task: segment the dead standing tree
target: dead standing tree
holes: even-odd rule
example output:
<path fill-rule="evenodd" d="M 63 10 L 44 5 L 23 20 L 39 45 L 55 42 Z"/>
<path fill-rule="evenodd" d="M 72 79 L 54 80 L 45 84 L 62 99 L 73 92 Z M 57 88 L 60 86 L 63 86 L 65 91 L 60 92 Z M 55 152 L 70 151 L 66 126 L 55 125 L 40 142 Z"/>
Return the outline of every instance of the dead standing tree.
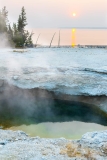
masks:
<path fill-rule="evenodd" d="M 37 45 L 39 38 L 41 34 L 39 34 L 36 41 L 35 47 L 37 47 Z"/>
<path fill-rule="evenodd" d="M 60 29 L 59 32 L 59 37 L 58 46 L 60 49 Z"/>
<path fill-rule="evenodd" d="M 56 33 L 56 31 L 52 37 L 49 48 L 51 48 L 51 45 L 53 40 Z"/>

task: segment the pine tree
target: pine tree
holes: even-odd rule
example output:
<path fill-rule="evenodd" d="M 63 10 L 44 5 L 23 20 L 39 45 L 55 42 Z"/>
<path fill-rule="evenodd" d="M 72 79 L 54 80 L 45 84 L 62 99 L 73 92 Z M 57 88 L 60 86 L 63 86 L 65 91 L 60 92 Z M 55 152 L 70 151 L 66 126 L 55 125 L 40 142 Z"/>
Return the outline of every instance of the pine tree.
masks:
<path fill-rule="evenodd" d="M 17 26 L 17 31 L 18 29 L 17 35 L 15 39 L 17 38 L 17 46 L 21 47 L 25 47 L 24 46 L 28 37 L 28 33 L 26 32 L 25 27 L 27 24 L 26 13 L 24 7 L 22 7 L 21 14 L 19 16 Z"/>
<path fill-rule="evenodd" d="M 25 28 L 27 24 L 27 22 L 26 13 L 24 7 L 22 7 L 21 14 L 19 16 L 17 24 L 17 33 L 15 34 L 14 41 L 15 42 L 17 47 L 31 46 L 29 47 L 33 46 L 32 37 L 33 34 L 32 33 L 30 34 L 27 30 L 26 32 Z M 15 27 L 16 29 L 16 26 Z"/>
<path fill-rule="evenodd" d="M 13 34 L 16 35 L 18 31 L 16 23 L 13 23 Z"/>
<path fill-rule="evenodd" d="M 27 30 L 27 37 L 26 35 L 27 38 L 26 39 L 25 46 L 29 47 L 33 47 L 33 44 L 32 37 L 34 33 L 29 33 Z"/>
<path fill-rule="evenodd" d="M 9 23 L 8 29 L 8 33 L 13 37 L 13 31 Z"/>
<path fill-rule="evenodd" d="M 18 22 L 18 31 L 22 33 L 24 33 L 25 29 L 25 27 L 27 24 L 26 13 L 24 7 L 22 7 L 21 14 L 19 15 Z"/>
<path fill-rule="evenodd" d="M 8 10 L 7 12 L 6 7 L 4 7 L 0 12 L 0 32 L 2 33 L 7 32 L 7 28 L 8 24 L 7 25 L 8 21 Z"/>
<path fill-rule="evenodd" d="M 26 13 L 24 7 L 22 7 L 21 15 L 22 23 L 22 31 L 24 31 L 25 27 L 27 24 Z"/>
<path fill-rule="evenodd" d="M 16 23 L 13 23 L 13 29 L 12 27 L 13 35 L 13 39 L 14 43 L 17 43 L 17 34 L 18 32 Z"/>
<path fill-rule="evenodd" d="M 19 16 L 17 26 L 18 32 L 22 32 L 20 33 L 24 32 L 22 30 L 22 19 L 20 14 Z"/>
<path fill-rule="evenodd" d="M 2 10 L 1 10 L 0 11 L 0 33 L 1 33 L 5 34 L 8 39 L 9 42 L 13 45 L 12 41 L 13 43 L 14 41 L 15 46 L 18 47 L 31 46 L 29 47 L 33 46 L 32 37 L 33 34 L 32 33 L 30 34 L 26 29 L 25 31 L 26 24 L 27 26 L 27 21 L 25 9 L 23 6 L 21 10 L 21 15 L 20 13 L 17 23 L 18 24 L 14 23 L 12 29 L 11 26 L 9 23 L 8 18 L 8 11 L 7 11 L 5 6 Z"/>
<path fill-rule="evenodd" d="M 8 32 L 7 30 L 8 36 L 10 41 L 13 40 L 13 31 L 9 23 L 8 28 Z"/>

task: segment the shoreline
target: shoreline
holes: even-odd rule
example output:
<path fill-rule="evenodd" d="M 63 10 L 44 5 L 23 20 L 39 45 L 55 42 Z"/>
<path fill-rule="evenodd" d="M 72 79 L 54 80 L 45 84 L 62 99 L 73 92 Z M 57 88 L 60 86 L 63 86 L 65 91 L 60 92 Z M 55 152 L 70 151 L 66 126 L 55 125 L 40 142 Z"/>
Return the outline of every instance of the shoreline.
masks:
<path fill-rule="evenodd" d="M 46 45 L 42 46 L 44 45 L 39 45 L 35 46 L 35 43 L 34 45 L 33 43 L 34 47 L 21 47 L 23 48 L 19 47 L 18 47 L 12 49 L 24 49 L 35 48 L 60 48 L 58 49 L 63 48 L 91 48 L 89 49 L 94 48 L 106 48 L 107 50 L 107 45 L 80 45 L 80 44 L 72 46 L 73 45 L 64 45 L 56 46 L 58 45 L 53 45 L 50 47 L 48 45 L 44 46 Z"/>
<path fill-rule="evenodd" d="M 0 129 L 0 158 L 3 160 L 11 159 L 14 160 L 18 159 L 33 160 L 42 160 L 40 159 L 47 160 L 73 160 L 76 158 L 76 160 L 89 160 L 87 159 L 96 160 L 103 160 L 107 158 L 107 149 L 106 151 L 107 143 L 107 131 L 95 132 L 91 132 L 84 134 L 80 140 L 68 140 L 64 138 L 51 139 L 36 137 L 29 137 L 25 132 L 19 131 L 4 130 Z"/>

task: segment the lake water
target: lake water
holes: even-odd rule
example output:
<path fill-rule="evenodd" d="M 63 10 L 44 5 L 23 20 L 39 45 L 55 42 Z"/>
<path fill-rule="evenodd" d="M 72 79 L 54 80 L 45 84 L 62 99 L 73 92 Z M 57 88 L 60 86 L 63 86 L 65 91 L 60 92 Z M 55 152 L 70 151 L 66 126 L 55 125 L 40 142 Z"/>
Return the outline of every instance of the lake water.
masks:
<path fill-rule="evenodd" d="M 53 35 L 55 34 L 53 33 L 56 33 L 52 43 L 52 45 L 58 45 L 59 37 L 59 30 L 60 30 L 60 45 L 79 45 L 77 44 L 84 45 L 107 45 L 107 29 L 81 29 L 71 28 L 71 29 L 33 29 L 33 34 L 34 32 L 33 39 L 34 43 L 36 43 L 38 35 L 40 34 L 40 36 L 38 40 L 38 44 L 43 45 L 47 45 L 49 46 L 51 40 Z"/>

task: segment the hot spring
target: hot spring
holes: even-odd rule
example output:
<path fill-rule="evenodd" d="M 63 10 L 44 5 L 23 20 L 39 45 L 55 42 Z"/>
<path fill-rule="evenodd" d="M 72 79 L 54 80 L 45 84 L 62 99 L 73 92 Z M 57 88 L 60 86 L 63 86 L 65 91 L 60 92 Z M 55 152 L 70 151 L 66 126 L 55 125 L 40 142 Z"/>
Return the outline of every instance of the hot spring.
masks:
<path fill-rule="evenodd" d="M 31 136 L 39 136 L 45 138 L 55 138 L 64 137 L 70 139 L 79 139 L 84 133 L 92 131 L 105 130 L 107 129 L 107 115 L 100 109 L 97 106 L 88 104 L 81 101 L 81 103 L 77 96 L 76 101 L 67 99 L 63 94 L 61 97 L 59 95 L 55 95 L 53 92 L 37 88 L 31 89 L 22 89 L 6 83 L 3 92 L 0 93 L 0 125 L 3 129 L 20 130 L 21 130 L 25 132 Z"/>

